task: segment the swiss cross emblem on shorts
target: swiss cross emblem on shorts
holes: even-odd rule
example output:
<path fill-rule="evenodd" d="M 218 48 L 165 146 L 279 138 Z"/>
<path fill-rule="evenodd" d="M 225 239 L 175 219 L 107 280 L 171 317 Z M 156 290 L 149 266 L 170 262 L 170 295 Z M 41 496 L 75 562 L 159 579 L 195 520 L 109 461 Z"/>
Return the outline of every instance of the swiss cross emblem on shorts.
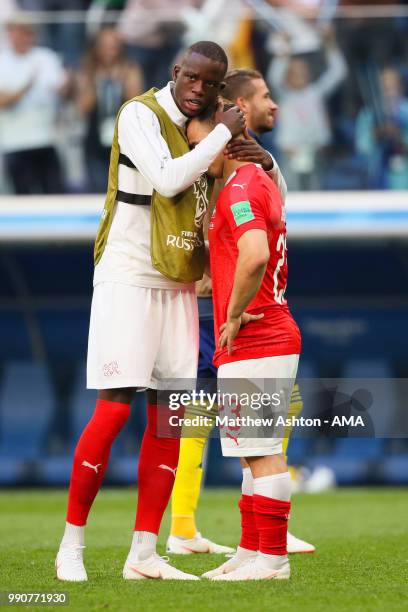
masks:
<path fill-rule="evenodd" d="M 115 375 L 120 375 L 121 373 L 119 369 L 118 362 L 116 361 L 112 361 L 112 362 L 104 364 L 103 368 L 103 372 L 105 377 L 111 377 Z"/>

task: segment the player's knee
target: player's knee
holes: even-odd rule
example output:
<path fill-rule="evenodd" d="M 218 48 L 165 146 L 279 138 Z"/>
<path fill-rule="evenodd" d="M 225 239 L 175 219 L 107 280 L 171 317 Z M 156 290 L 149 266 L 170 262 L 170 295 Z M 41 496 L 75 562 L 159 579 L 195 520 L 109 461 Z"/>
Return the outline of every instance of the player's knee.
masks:
<path fill-rule="evenodd" d="M 116 389 L 106 389 L 98 391 L 98 399 L 113 402 L 126 404 L 130 404 L 134 397 L 136 390 L 135 388 L 120 388 Z"/>
<path fill-rule="evenodd" d="M 285 456 L 281 453 L 277 453 L 272 455 L 245 457 L 245 459 L 251 469 L 253 477 L 256 478 L 286 472 L 287 470 L 287 466 Z"/>

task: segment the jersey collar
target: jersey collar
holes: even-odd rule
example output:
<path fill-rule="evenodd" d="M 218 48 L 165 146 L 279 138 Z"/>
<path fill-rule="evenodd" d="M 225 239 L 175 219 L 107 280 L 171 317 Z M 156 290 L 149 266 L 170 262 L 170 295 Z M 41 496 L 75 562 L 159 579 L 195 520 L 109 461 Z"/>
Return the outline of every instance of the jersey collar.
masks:
<path fill-rule="evenodd" d="M 157 101 L 162 107 L 166 112 L 172 121 L 178 126 L 184 128 L 188 118 L 182 113 L 176 104 L 174 100 L 173 96 L 171 92 L 171 87 L 174 82 L 170 81 L 166 86 L 154 94 L 157 100 Z"/>
<path fill-rule="evenodd" d="M 236 176 L 237 172 L 237 170 L 234 170 L 230 176 L 229 176 L 225 182 L 225 186 Z M 257 167 L 262 169 L 262 165 L 257 163 L 253 164 Z M 238 170 L 240 169 L 239 167 Z M 247 163 L 246 165 L 248 165 Z"/>
<path fill-rule="evenodd" d="M 248 129 L 248 132 L 251 137 L 259 144 L 261 144 L 258 135 L 250 129 Z"/>

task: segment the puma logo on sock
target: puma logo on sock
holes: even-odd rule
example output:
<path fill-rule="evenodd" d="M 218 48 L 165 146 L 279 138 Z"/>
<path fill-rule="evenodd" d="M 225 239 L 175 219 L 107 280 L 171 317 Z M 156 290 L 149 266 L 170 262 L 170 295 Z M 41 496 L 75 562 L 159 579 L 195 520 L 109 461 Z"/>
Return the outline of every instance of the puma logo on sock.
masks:
<path fill-rule="evenodd" d="M 160 464 L 158 467 L 162 469 L 167 470 L 173 473 L 174 477 L 176 477 L 176 469 L 178 468 L 174 468 L 174 469 L 164 464 Z"/>
<path fill-rule="evenodd" d="M 90 469 L 94 470 L 97 475 L 98 473 L 98 468 L 102 466 L 102 464 L 93 465 L 88 462 L 85 460 L 84 460 L 81 465 L 85 467 L 89 467 Z"/>

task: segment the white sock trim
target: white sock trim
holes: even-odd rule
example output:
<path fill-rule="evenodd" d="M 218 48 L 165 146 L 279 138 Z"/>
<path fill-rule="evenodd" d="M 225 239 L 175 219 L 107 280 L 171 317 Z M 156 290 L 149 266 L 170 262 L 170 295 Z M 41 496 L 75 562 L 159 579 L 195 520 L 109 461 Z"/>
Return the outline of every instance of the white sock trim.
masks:
<path fill-rule="evenodd" d="M 265 482 L 269 482 L 272 480 L 277 480 L 277 479 L 290 477 L 290 474 L 287 470 L 286 472 L 275 474 L 257 478 L 254 479 L 254 482 L 260 483 Z"/>
<path fill-rule="evenodd" d="M 146 559 L 150 556 L 156 551 L 156 547 L 158 536 L 154 533 L 146 531 L 134 531 L 132 541 L 131 547 L 129 555 L 135 560 L 141 561 Z"/>
<path fill-rule="evenodd" d="M 66 522 L 64 534 L 60 545 L 71 546 L 84 546 L 85 536 L 85 526 L 79 526 Z"/>
<path fill-rule="evenodd" d="M 240 546 L 237 546 L 235 557 L 239 558 L 240 559 L 244 558 L 248 558 L 257 556 L 258 552 L 253 550 L 247 549 Z"/>
<path fill-rule="evenodd" d="M 278 570 L 282 568 L 288 560 L 287 555 L 277 556 L 279 555 L 269 555 L 264 553 L 258 552 L 257 563 L 262 567 L 266 569 L 274 569 Z"/>
<path fill-rule="evenodd" d="M 254 494 L 260 495 L 266 497 L 283 501 L 290 501 L 291 496 L 292 484 L 290 474 L 289 472 L 285 472 L 264 477 L 256 478 L 254 480 Z"/>

